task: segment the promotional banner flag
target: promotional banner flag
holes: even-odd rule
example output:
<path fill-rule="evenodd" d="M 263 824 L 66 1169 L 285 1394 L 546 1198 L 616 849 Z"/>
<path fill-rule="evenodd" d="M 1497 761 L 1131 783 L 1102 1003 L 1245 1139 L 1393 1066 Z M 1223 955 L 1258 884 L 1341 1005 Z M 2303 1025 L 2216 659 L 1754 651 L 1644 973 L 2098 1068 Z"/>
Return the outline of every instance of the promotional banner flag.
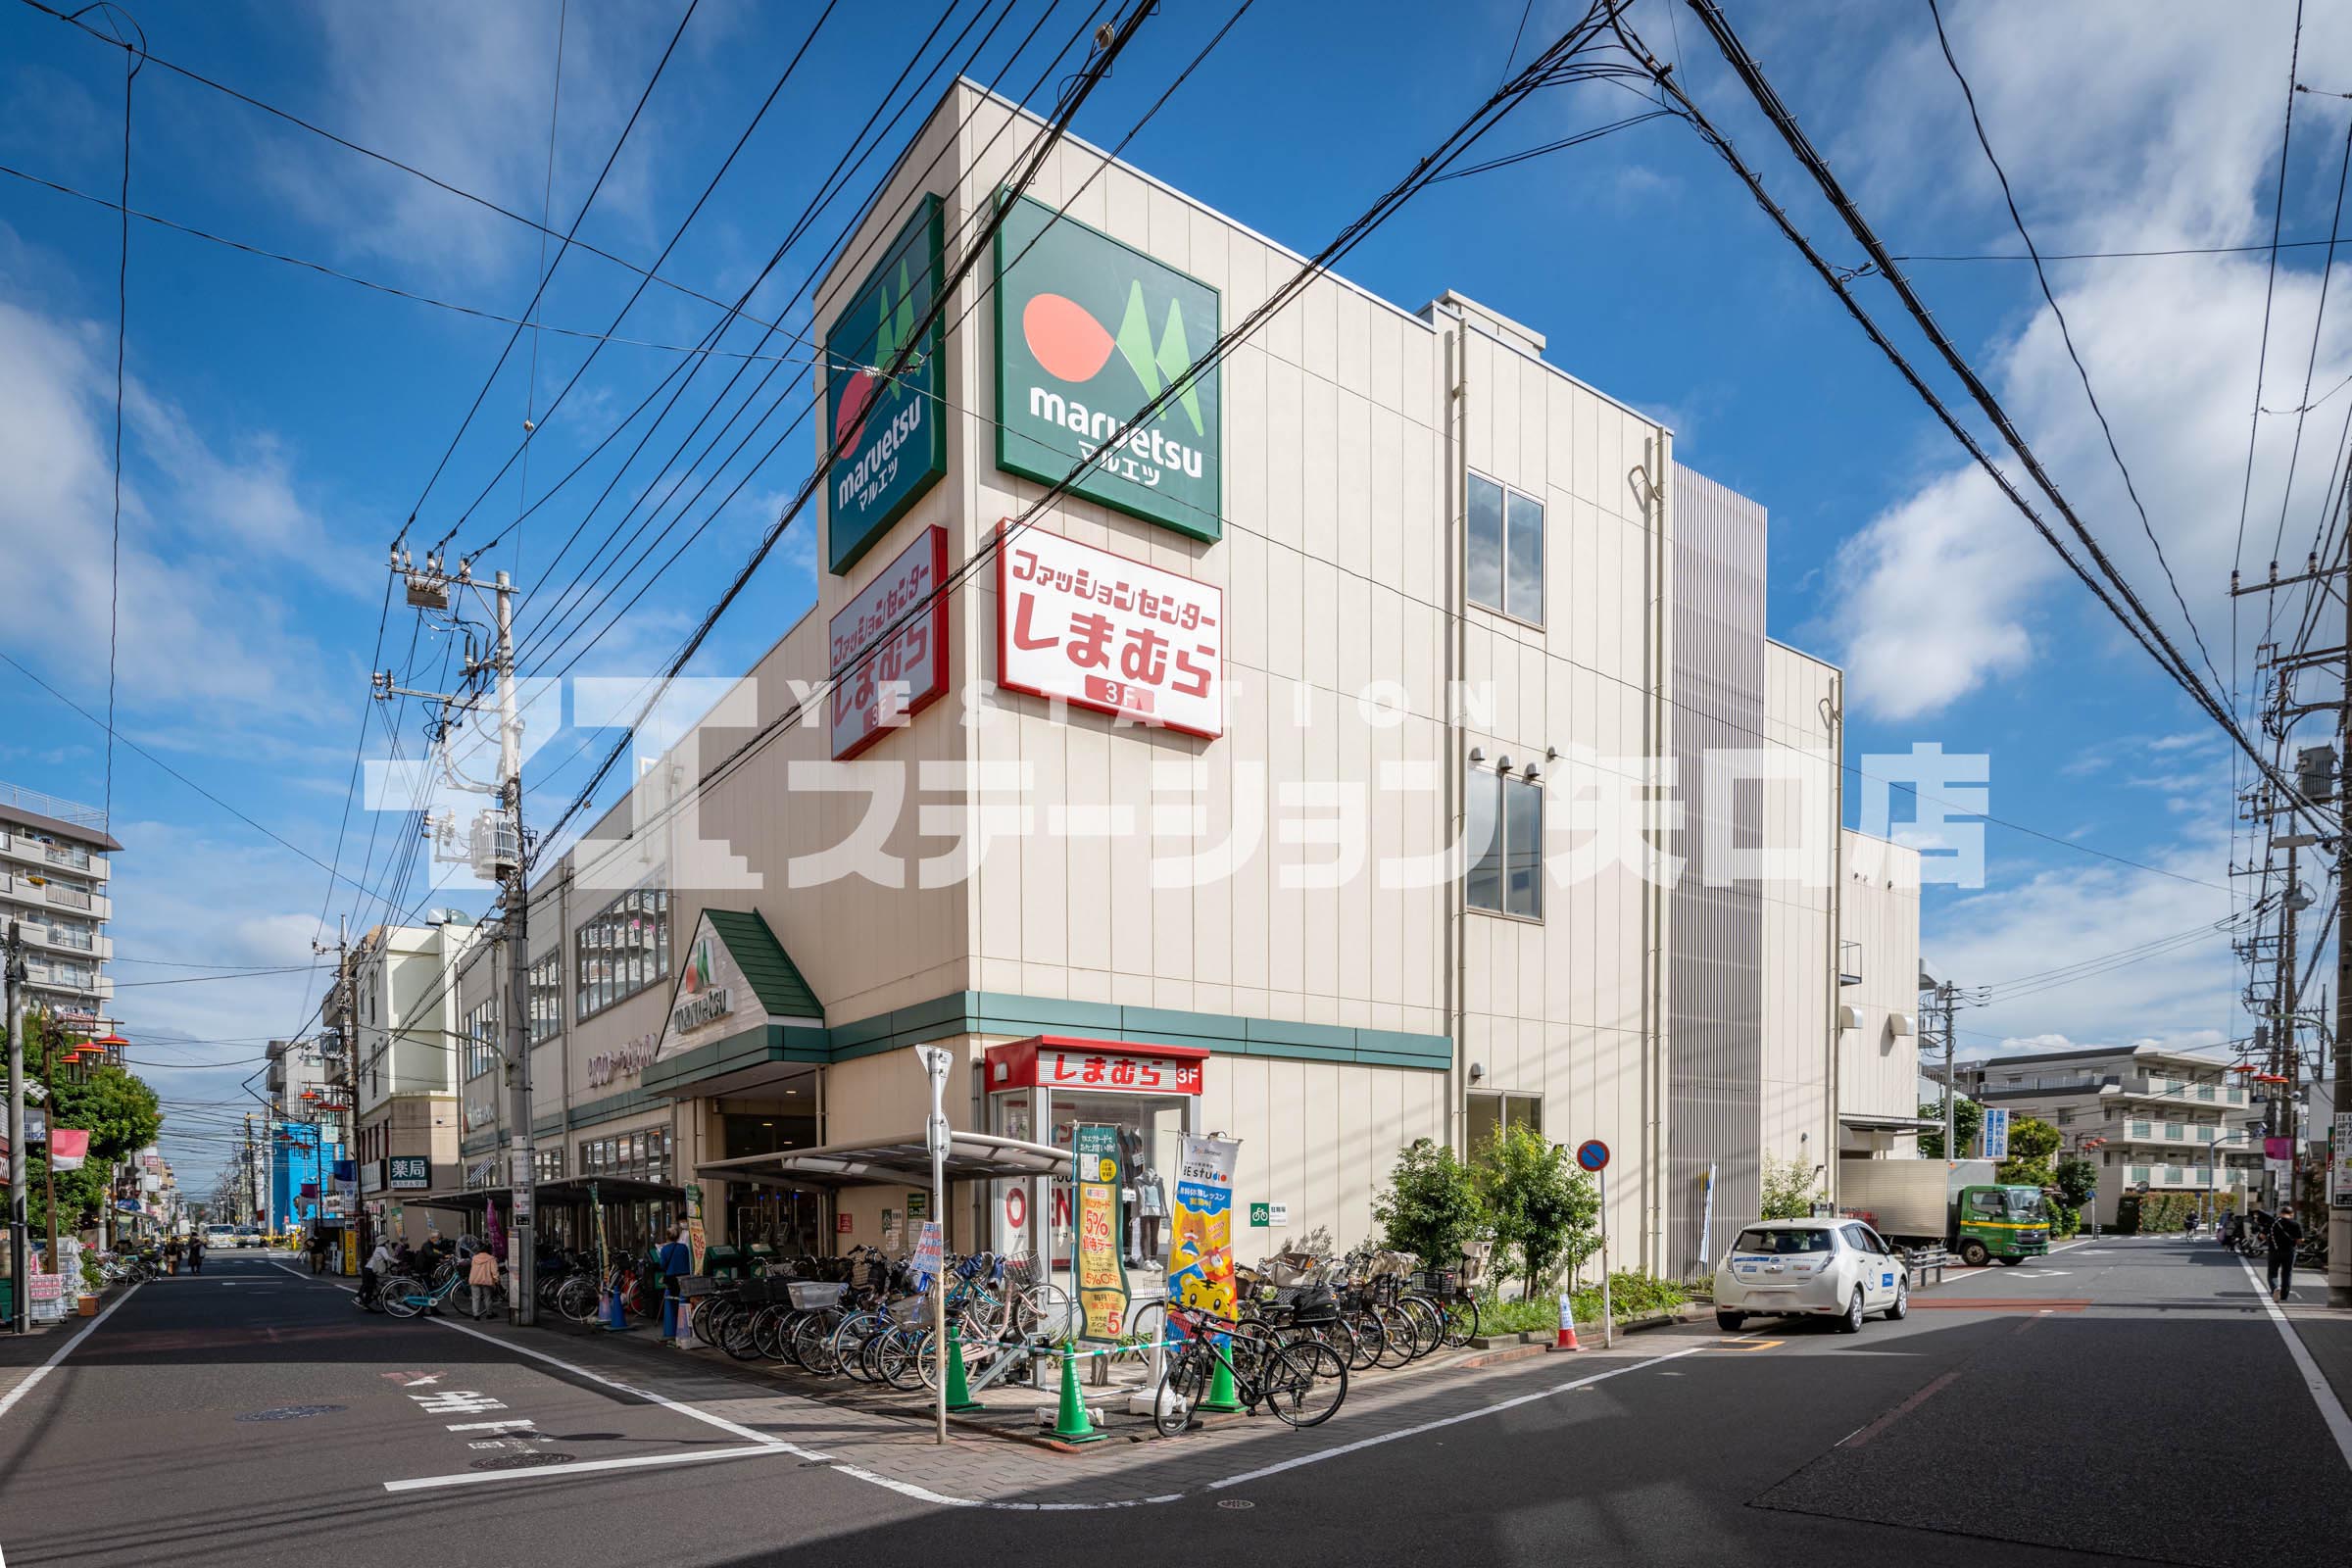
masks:
<path fill-rule="evenodd" d="M 1131 1297 L 1120 1243 L 1123 1234 L 1121 1150 L 1116 1126 L 1084 1123 L 1075 1129 L 1073 1148 L 1077 1180 L 1078 1231 L 1075 1257 L 1077 1296 L 1084 1318 L 1081 1337 L 1091 1341 L 1116 1341 L 1125 1331 Z"/>
<path fill-rule="evenodd" d="M 51 1167 L 54 1171 L 65 1172 L 81 1169 L 87 1156 L 90 1135 L 88 1131 L 59 1127 L 52 1130 L 50 1142 L 50 1155 Z"/>
<path fill-rule="evenodd" d="M 1235 1305 L 1231 1234 L 1232 1188 L 1240 1141 L 1187 1136 L 1182 1137 L 1167 1292 L 1170 1301 L 1231 1318 Z"/>

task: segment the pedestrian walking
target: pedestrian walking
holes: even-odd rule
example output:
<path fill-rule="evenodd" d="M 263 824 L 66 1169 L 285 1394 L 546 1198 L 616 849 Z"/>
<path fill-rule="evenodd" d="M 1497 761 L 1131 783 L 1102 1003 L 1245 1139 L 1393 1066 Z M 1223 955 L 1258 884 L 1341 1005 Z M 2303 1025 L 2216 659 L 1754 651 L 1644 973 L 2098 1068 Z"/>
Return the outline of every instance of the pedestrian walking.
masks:
<path fill-rule="evenodd" d="M 190 1266 L 191 1274 L 201 1275 L 206 1249 L 206 1244 L 201 1233 L 190 1237 L 186 1247 L 186 1253 Z"/>
<path fill-rule="evenodd" d="M 182 1255 L 182 1244 L 178 1238 L 172 1237 L 167 1241 L 165 1248 L 166 1270 L 168 1274 L 176 1275 Z"/>
<path fill-rule="evenodd" d="M 2284 1202 L 2269 1227 L 2267 1262 L 2269 1282 L 2274 1299 L 2283 1302 L 2290 1298 L 2296 1249 L 2303 1237 L 2302 1226 L 2294 1219 L 2293 1205 Z"/>
<path fill-rule="evenodd" d="M 484 1247 L 471 1253 L 467 1277 L 471 1299 L 471 1315 L 478 1320 L 488 1314 L 490 1291 L 499 1284 L 499 1265 L 495 1254 Z"/>
<path fill-rule="evenodd" d="M 662 1280 L 662 1340 L 673 1345 L 678 1338 L 683 1300 L 682 1280 L 692 1272 L 693 1260 L 689 1227 L 680 1223 L 673 1237 L 659 1249 L 656 1261 Z"/>

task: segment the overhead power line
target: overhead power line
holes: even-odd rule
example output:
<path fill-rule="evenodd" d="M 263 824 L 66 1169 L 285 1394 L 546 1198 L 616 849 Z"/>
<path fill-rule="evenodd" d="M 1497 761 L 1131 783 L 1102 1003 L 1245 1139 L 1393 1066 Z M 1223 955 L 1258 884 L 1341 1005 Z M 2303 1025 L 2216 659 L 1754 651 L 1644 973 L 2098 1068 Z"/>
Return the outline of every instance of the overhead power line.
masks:
<path fill-rule="evenodd" d="M 1622 41 L 1749 189 L 1765 212 L 1799 250 L 1911 386 L 2007 498 L 2162 669 L 2288 799 L 2294 810 L 2325 832 L 2334 827 L 2254 745 L 2146 609 L 2041 464 L 2002 405 L 1945 333 L 1788 111 L 1713 0 L 1689 0 L 1733 70 L 1894 290 L 1908 314 L 2019 458 L 2034 481 L 2067 524 L 2089 564 L 2076 559 L 2051 527 L 1881 330 L 1847 286 L 1847 278 L 1829 264 L 1766 191 L 1759 177 L 1621 18 L 1613 15 L 1612 24 Z"/>
<path fill-rule="evenodd" d="M 2111 425 L 2095 393 L 2065 316 L 2051 286 L 2034 242 L 2019 209 L 2006 172 L 1992 149 L 1970 83 L 1957 61 L 1944 28 L 1937 0 L 1928 2 L 1943 57 L 1961 90 L 1980 146 L 1998 179 L 2013 225 L 2029 250 L 2040 291 L 2059 327 L 2062 342 L 2101 428 L 2106 445 L 2180 611 L 2214 680 L 2234 701 L 2234 692 L 2215 666 L 2159 541 L 2131 471 L 2120 451 Z"/>

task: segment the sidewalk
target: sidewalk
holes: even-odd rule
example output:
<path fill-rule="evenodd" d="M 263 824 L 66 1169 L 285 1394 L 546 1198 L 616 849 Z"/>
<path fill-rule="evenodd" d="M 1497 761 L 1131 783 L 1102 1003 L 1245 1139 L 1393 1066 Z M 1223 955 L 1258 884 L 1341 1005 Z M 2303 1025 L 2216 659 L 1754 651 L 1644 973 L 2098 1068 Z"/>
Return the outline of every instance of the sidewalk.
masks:
<path fill-rule="evenodd" d="M 2294 1302 L 2283 1307 L 2288 1322 L 2340 1402 L 2352 1409 L 2352 1311 L 2317 1303 Z M 2326 1288 L 2323 1282 L 2314 1293 L 2324 1300 Z"/>

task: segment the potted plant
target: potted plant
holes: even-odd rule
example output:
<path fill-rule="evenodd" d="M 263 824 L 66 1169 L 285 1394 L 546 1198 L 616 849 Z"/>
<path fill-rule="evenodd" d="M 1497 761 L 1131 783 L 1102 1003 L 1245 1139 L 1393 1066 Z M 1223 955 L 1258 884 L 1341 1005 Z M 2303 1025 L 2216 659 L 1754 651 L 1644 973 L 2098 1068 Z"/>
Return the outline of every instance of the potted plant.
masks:
<path fill-rule="evenodd" d="M 77 1300 L 77 1315 L 94 1316 L 97 1309 L 98 1293 L 103 1284 L 103 1271 L 94 1250 L 85 1248 L 80 1250 L 79 1269 L 81 1280 L 81 1289 Z"/>

